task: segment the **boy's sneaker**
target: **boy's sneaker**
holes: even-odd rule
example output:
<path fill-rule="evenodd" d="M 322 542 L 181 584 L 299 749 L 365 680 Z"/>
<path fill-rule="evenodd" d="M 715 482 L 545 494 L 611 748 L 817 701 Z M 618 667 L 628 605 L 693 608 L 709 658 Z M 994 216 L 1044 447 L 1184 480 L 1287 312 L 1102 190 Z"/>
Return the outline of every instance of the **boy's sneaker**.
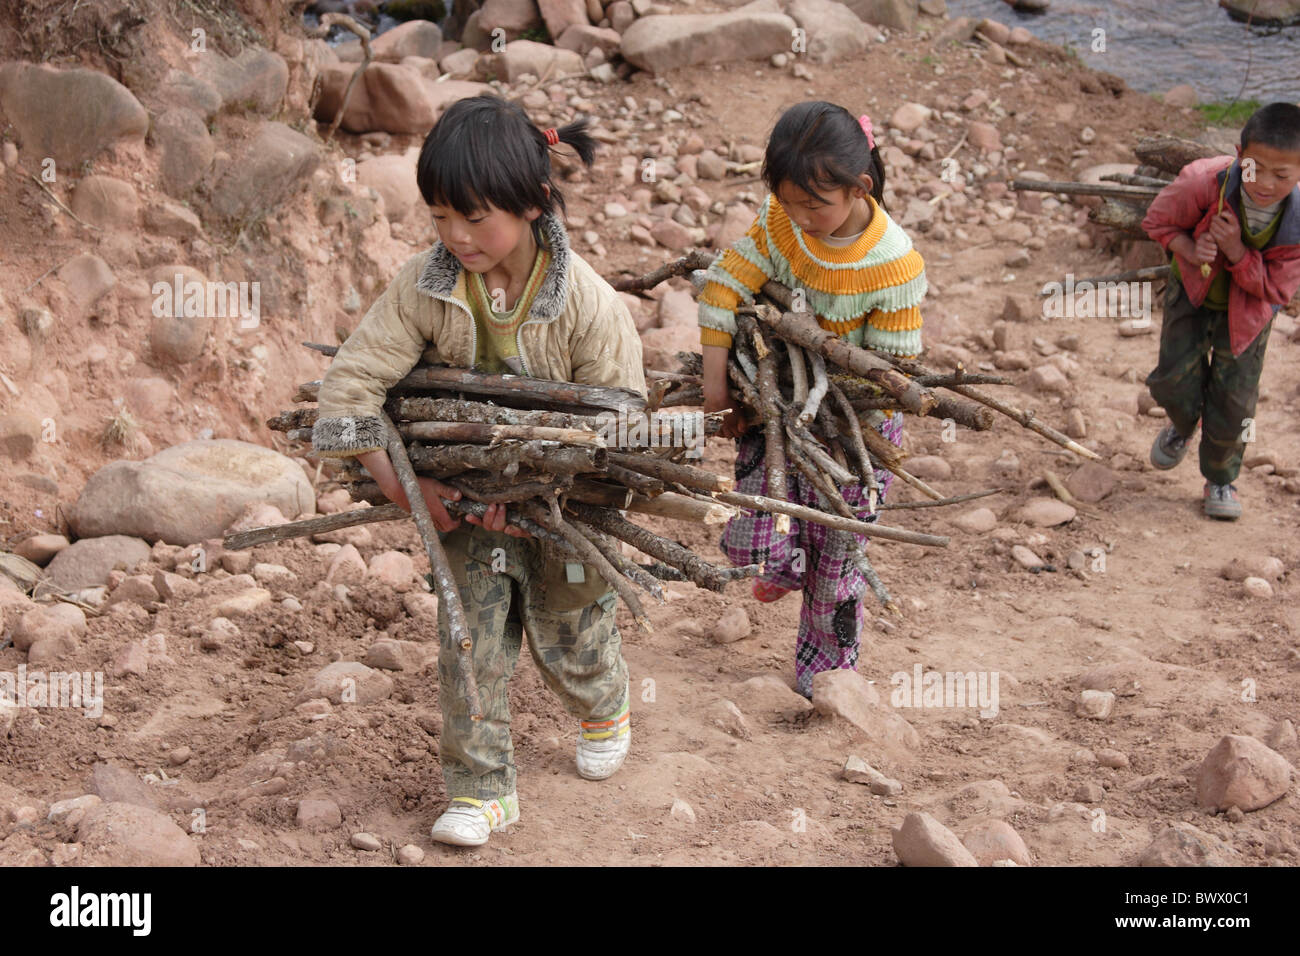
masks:
<path fill-rule="evenodd" d="M 434 841 L 457 846 L 480 846 L 487 842 L 492 833 L 504 829 L 519 819 L 519 808 L 517 794 L 511 794 L 489 801 L 465 797 L 453 798 L 448 809 L 438 818 L 431 830 L 431 836 Z"/>
<path fill-rule="evenodd" d="M 1203 492 L 1205 514 L 1216 519 L 1229 520 L 1235 520 L 1242 515 L 1242 506 L 1238 498 L 1235 487 L 1231 484 L 1219 485 L 1206 481 Z"/>
<path fill-rule="evenodd" d="M 630 721 L 629 702 L 625 701 L 621 709 L 613 716 L 604 720 L 581 720 L 576 756 L 577 769 L 581 777 L 590 780 L 603 780 L 613 775 L 621 766 L 630 749 Z"/>
<path fill-rule="evenodd" d="M 1150 462 L 1157 468 L 1163 470 L 1171 469 L 1178 465 L 1186 455 L 1189 445 L 1190 436 L 1184 437 L 1179 434 L 1173 425 L 1169 424 L 1158 434 L 1150 450 Z"/>
<path fill-rule="evenodd" d="M 779 600 L 791 592 L 791 590 L 771 583 L 765 582 L 758 578 L 753 578 L 751 590 L 754 598 L 763 603 L 771 603 Z"/>

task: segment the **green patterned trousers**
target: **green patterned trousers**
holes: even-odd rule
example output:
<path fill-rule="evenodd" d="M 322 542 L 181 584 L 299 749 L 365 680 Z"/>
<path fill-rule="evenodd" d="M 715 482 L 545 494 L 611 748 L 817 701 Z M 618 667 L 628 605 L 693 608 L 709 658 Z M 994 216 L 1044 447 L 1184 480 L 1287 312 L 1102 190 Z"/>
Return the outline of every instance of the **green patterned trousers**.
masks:
<path fill-rule="evenodd" d="M 450 641 L 445 608 L 439 607 L 439 680 L 443 723 L 439 750 L 449 798 L 466 797 L 489 800 L 515 792 L 516 782 L 507 688 L 517 662 L 525 631 L 533 659 L 544 681 L 576 719 L 603 719 L 620 710 L 627 696 L 628 674 L 615 621 L 616 594 L 592 566 L 582 565 L 583 583 L 569 583 L 565 562 L 533 539 L 520 539 L 472 525 L 466 525 L 441 537 L 457 584 L 473 641 L 474 668 L 484 720 L 471 721 L 455 666 L 460 649 Z"/>
<path fill-rule="evenodd" d="M 1198 455 L 1201 473 L 1210 482 L 1221 485 L 1233 483 L 1240 471 L 1247 434 L 1253 431 L 1252 427 L 1271 321 L 1241 355 L 1233 356 L 1229 346 L 1228 312 L 1193 306 L 1180 283 L 1171 277 L 1166 295 L 1158 364 L 1145 381 L 1151 395 L 1166 412 L 1180 435 L 1190 436 L 1199 420 L 1203 423 Z"/>

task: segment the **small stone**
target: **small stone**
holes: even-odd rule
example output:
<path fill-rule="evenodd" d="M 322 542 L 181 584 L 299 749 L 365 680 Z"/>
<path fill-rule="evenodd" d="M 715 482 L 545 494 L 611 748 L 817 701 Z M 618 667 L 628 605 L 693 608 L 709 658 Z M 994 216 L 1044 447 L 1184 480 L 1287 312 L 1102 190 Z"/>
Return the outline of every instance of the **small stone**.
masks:
<path fill-rule="evenodd" d="M 110 606 L 121 601 L 127 601 L 144 606 L 158 601 L 160 596 L 148 575 L 134 575 L 125 578 L 120 585 L 113 589 L 105 605 Z"/>
<path fill-rule="evenodd" d="M 670 811 L 670 815 L 671 819 L 682 823 L 694 825 L 696 821 L 696 816 L 694 811 L 690 804 L 674 796 Z"/>
<path fill-rule="evenodd" d="M 889 125 L 903 133 L 909 135 L 924 125 L 929 118 L 931 113 L 930 109 L 923 104 L 912 102 L 907 102 L 897 107 L 890 118 Z"/>
<path fill-rule="evenodd" d="M 1093 142 L 1096 138 L 1096 132 L 1091 126 L 1085 126 L 1080 132 L 1079 138 L 1082 143 L 1089 144 Z"/>
<path fill-rule="evenodd" d="M 1269 582 L 1259 577 L 1251 576 L 1244 579 L 1242 583 L 1243 590 L 1247 596 L 1263 599 L 1271 598 L 1273 595 L 1273 590 Z"/>
<path fill-rule="evenodd" d="M 1126 769 L 1131 765 L 1128 756 L 1123 752 L 1113 749 L 1103 748 L 1096 752 L 1097 761 L 1100 766 L 1115 769 Z"/>
<path fill-rule="evenodd" d="M 743 714 L 733 701 L 723 699 L 714 703 L 710 710 L 710 716 L 714 725 L 728 734 L 739 739 L 748 740 L 752 739 L 752 733 Z"/>
<path fill-rule="evenodd" d="M 1284 718 L 1272 727 L 1265 741 L 1267 746 L 1276 751 L 1293 748 L 1297 743 L 1297 734 L 1294 726 L 1290 720 Z"/>
<path fill-rule="evenodd" d="M 1013 560 L 1022 567 L 1028 570 L 1033 570 L 1045 567 L 1045 562 L 1040 558 L 1030 549 L 1022 545 L 1017 544 L 1013 546 L 1011 553 Z"/>
<path fill-rule="evenodd" d="M 1086 566 L 1087 560 L 1087 555 L 1082 551 L 1075 549 L 1069 552 L 1066 564 L 1068 569 L 1076 571 L 1082 570 Z"/>
<path fill-rule="evenodd" d="M 340 583 L 350 585 L 359 585 L 365 581 L 368 571 L 367 567 L 355 545 L 345 543 L 331 561 L 325 580 L 332 584 Z"/>
<path fill-rule="evenodd" d="M 263 588 L 246 588 L 234 595 L 223 600 L 213 608 L 213 613 L 219 617 L 229 618 L 252 615 L 261 611 L 271 604 L 272 597 L 271 592 Z"/>
<path fill-rule="evenodd" d="M 1083 690 L 1079 695 L 1076 713 L 1082 717 L 1101 720 L 1107 719 L 1111 715 L 1115 701 L 1115 694 L 1110 691 L 1092 690 Z"/>
<path fill-rule="evenodd" d="M 983 534 L 993 530 L 997 525 L 997 516 L 990 508 L 980 507 L 971 510 L 952 520 L 953 525 L 966 534 Z"/>
<path fill-rule="evenodd" d="M 19 556 L 33 563 L 43 567 L 58 553 L 69 545 L 68 539 L 60 534 L 38 534 L 24 540 L 14 547 L 13 552 Z M 0 317 L 0 324 L 4 319 Z"/>
<path fill-rule="evenodd" d="M 179 603 L 193 599 L 201 593 L 201 587 L 194 581 L 181 575 L 160 570 L 154 573 L 152 581 L 153 586 L 161 599 L 169 603 Z"/>
<path fill-rule="evenodd" d="M 350 839 L 351 846 L 359 850 L 370 852 L 378 851 L 382 849 L 383 845 L 382 841 L 374 835 L 367 832 L 359 832 L 353 834 Z"/>
<path fill-rule="evenodd" d="M 711 638 L 718 644 L 729 644 L 740 640 L 748 636 L 751 630 L 751 623 L 747 613 L 742 606 L 732 606 L 724 612 L 710 633 Z"/>
<path fill-rule="evenodd" d="M 1061 370 L 1054 365 L 1049 364 L 1036 367 L 1029 373 L 1028 380 L 1029 386 L 1037 391 L 1054 394 L 1065 394 L 1069 392 L 1071 387 L 1069 381 Z"/>
<path fill-rule="evenodd" d="M 288 568 L 279 564 L 259 562 L 252 566 L 251 573 L 256 581 L 268 588 L 286 589 L 292 587 L 298 580 L 297 575 Z"/>
<path fill-rule="evenodd" d="M 183 746 L 174 749 L 168 755 L 168 761 L 173 766 L 181 766 L 190 760 L 192 755 L 191 747 Z"/>
<path fill-rule="evenodd" d="M 149 666 L 149 659 L 147 651 L 143 644 L 133 641 L 121 647 L 113 658 L 109 668 L 112 676 L 120 678 L 129 675 L 143 676 L 147 673 Z"/>
<path fill-rule="evenodd" d="M 410 556 L 400 551 L 391 550 L 377 554 L 370 560 L 367 573 L 369 578 L 379 583 L 385 584 L 399 592 L 409 591 L 413 586 L 415 575 L 414 564 Z"/>
<path fill-rule="evenodd" d="M 975 867 L 979 865 L 975 856 L 965 847 L 954 833 L 929 814 L 913 812 L 907 815 L 900 827 L 892 831 L 893 848 L 899 860 L 904 866 Z"/>
<path fill-rule="evenodd" d="M 423 862 L 425 855 L 424 850 L 418 846 L 413 844 L 407 844 L 396 851 L 396 858 L 399 864 L 404 865 L 417 865 Z"/>
<path fill-rule="evenodd" d="M 1023 505 L 1015 514 L 1016 520 L 1040 528 L 1052 527 L 1072 521 L 1077 513 L 1075 508 L 1055 498 L 1036 498 Z"/>
<path fill-rule="evenodd" d="M 1073 472 L 1066 480 L 1066 487 L 1074 497 L 1083 502 L 1092 503 L 1101 501 L 1114 490 L 1117 480 L 1112 470 L 1097 462 L 1086 462 Z"/>
<path fill-rule="evenodd" d="M 952 477 L 952 467 L 947 460 L 939 456 L 933 455 L 923 455 L 907 459 L 907 470 L 914 476 L 923 480 L 945 480 Z"/>
<path fill-rule="evenodd" d="M 70 820 L 74 814 L 80 812 L 84 815 L 85 811 L 100 805 L 103 801 L 99 796 L 92 794 L 87 794 L 79 797 L 58 801 L 50 805 L 46 818 L 48 822 L 56 823 L 71 822 L 74 826 L 77 820 Z"/>
<path fill-rule="evenodd" d="M 1087 781 L 1077 787 L 1072 798 L 1077 802 L 1088 804 L 1097 804 L 1105 797 L 1105 790 L 1099 783 Z"/>

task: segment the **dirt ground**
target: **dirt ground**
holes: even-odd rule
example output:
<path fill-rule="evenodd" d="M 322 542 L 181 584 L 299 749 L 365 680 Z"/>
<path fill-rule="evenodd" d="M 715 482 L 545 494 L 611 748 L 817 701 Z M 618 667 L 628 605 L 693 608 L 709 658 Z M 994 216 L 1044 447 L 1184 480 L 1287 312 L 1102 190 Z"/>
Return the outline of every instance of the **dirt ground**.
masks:
<path fill-rule="evenodd" d="M 1001 680 L 998 714 L 982 720 L 973 709 L 900 709 L 921 736 L 917 749 L 869 739 L 846 723 L 811 713 L 791 689 L 798 596 L 760 606 L 742 584 L 723 596 L 672 583 L 663 606 L 647 605 L 655 633 L 641 634 L 621 608 L 619 620 L 632 679 L 633 749 L 622 771 L 605 783 L 584 782 L 574 771 L 574 726 L 523 654 L 510 693 L 522 820 L 477 852 L 432 845 L 427 832 L 446 801 L 438 760 L 437 674 L 397 673 L 391 699 L 310 717 L 295 710 L 299 690 L 330 659 L 359 660 L 378 635 L 436 642 L 433 628 L 403 613 L 397 596 L 383 587 L 354 588 L 351 607 L 307 597 L 328 567 L 306 539 L 256 549 L 254 559 L 294 570 L 300 612 L 276 604 L 217 652 L 201 651 L 193 630 L 207 623 L 222 583 L 215 579 L 196 600 L 130 615 L 93 617 L 76 664 L 101 668 L 124 642 L 164 633 L 172 662 L 105 686 L 110 727 L 70 711 L 23 715 L 0 747 L 0 804 L 45 804 L 84 793 L 91 765 L 103 761 L 156 777 L 158 800 L 182 827 L 203 807 L 207 832 L 194 835 L 206 865 L 391 865 L 395 847 L 422 846 L 426 864 L 897 864 L 890 833 L 910 810 L 925 810 L 958 831 L 987 818 L 1006 819 L 1025 840 L 1037 865 L 1129 864 L 1164 826 L 1184 820 L 1226 842 L 1244 865 L 1295 865 L 1300 817 L 1293 794 L 1236 821 L 1196 809 L 1194 769 L 1224 733 L 1268 737 L 1280 720 L 1300 721 L 1295 529 L 1300 501 L 1277 476 L 1245 470 L 1239 482 L 1246 515 L 1236 523 L 1213 523 L 1200 513 L 1201 478 L 1190 461 L 1172 473 L 1152 472 L 1146 452 L 1163 419 L 1137 412 L 1142 379 L 1155 362 L 1156 336 L 1119 337 L 1114 318 L 1039 319 L 1037 289 L 1064 274 L 1101 275 L 1150 258 L 1152 252 L 1077 223 L 1080 207 L 1016 214 L 1041 242 L 1025 267 L 1003 265 L 1026 242 L 1007 236 L 1007 221 L 946 224 L 947 240 L 912 232 L 935 288 L 924 307 L 927 344 L 969 349 L 977 364 L 992 359 L 991 331 L 1010 297 L 1028 317 L 1007 325 L 1012 347 L 1040 358 L 1064 335 L 1078 336 L 1067 400 L 1015 386 L 989 389 L 1060 427 L 1071 404 L 1084 412 L 1088 444 L 1115 473 L 1115 490 L 1063 526 L 1037 530 L 1014 520 L 1016 508 L 1040 496 L 1045 469 L 1067 477 L 1079 462 L 1006 419 L 946 442 L 940 421 L 907 419 L 909 451 L 945 458 L 952 476 L 931 482 L 950 495 L 1001 486 L 1007 492 L 963 507 L 893 512 L 889 523 L 953 537 L 946 550 L 873 541 L 869 555 L 903 613 L 870 607 L 858 671 L 888 697 L 895 672 L 995 671 Z M 1010 114 L 996 125 L 1018 135 L 1019 160 L 1059 180 L 1097 162 L 1133 162 L 1129 146 L 1150 132 L 1197 133 L 1195 117 L 1129 91 L 1116 92 L 1064 56 L 1040 52 L 1029 70 L 987 63 L 965 48 L 936 52 L 924 36 L 894 36 L 859 59 L 812 67 L 810 80 L 755 62 L 674 72 L 665 87 L 645 75 L 595 92 L 598 117 L 614 117 L 624 96 L 686 104 L 707 144 L 761 144 L 782 107 L 813 96 L 871 113 L 880 128 L 899 104 L 913 100 L 952 111 L 978 88 Z M 20 394 L 0 392 L 0 411 L 55 409 L 62 438 L 0 481 L 0 545 L 57 529 L 88 475 L 123 452 L 99 446 L 98 433 L 133 369 L 146 318 L 122 308 L 114 325 L 63 326 L 40 357 L 0 356 L 0 367 Z M 326 364 L 295 343 L 331 339 L 348 279 L 331 266 L 296 263 L 290 242 L 252 239 L 328 303 L 208 351 L 189 371 L 169 374 L 176 401 L 143 429 L 154 450 L 195 437 L 201 428 L 302 454 L 261 425 Z M 5 237 L 0 292 L 11 305 L 49 265 L 86 249 L 87 242 L 21 177 L 0 178 L 0 225 Z M 1300 440 L 1293 425 L 1300 400 L 1299 344 L 1275 332 L 1269 350 L 1252 453 L 1271 452 L 1277 472 L 1300 463 Z M 594 213 L 626 191 L 615 143 L 590 176 L 569 184 L 570 215 L 600 233 Z M 0 816 L 0 864 L 43 861 L 71 836 L 53 823 L 24 828 Z M 1231 557 L 1278 557 L 1288 571 L 1264 600 L 1219 574 Z M 602 232 L 601 273 L 644 272 L 672 256 Z M 1120 695 L 1109 720 L 1087 720 L 1073 712 L 1085 676 L 1104 666 Z M 846 757 L 856 754 L 904 785 L 891 799 L 839 778 Z M 413 525 L 372 524 L 363 556 L 394 547 L 424 561 Z M 295 825 L 297 801 L 319 794 L 342 809 L 342 826 L 315 832 Z M 718 529 L 660 520 L 654 527 L 720 562 Z M 719 645 L 708 634 L 723 611 L 740 604 L 750 614 L 750 636 Z M 966 535 L 951 520 L 979 505 L 998 514 L 993 532 Z M 308 246 L 323 232 L 309 210 L 286 210 L 275 236 L 306 229 Z M 890 172 L 891 183 L 936 184 L 940 163 L 918 160 L 915 168 Z M 716 198 L 762 197 L 760 184 L 699 183 Z M 1054 569 L 1031 574 L 1009 556 L 1012 544 L 1028 545 Z M 938 157 L 957 144 L 962 124 L 933 123 Z M 705 464 L 729 475 L 735 449 L 715 439 Z M 725 699 L 742 712 L 748 731 L 728 732 L 720 722 Z M 375 854 L 348 846 L 354 831 L 375 833 L 386 847 Z M 1127 754 L 1127 768 L 1100 767 L 1101 749 Z M 25 654 L 0 650 L 0 670 L 16 670 Z M 693 824 L 669 815 L 675 798 L 691 805 Z M 995 185 L 969 191 L 1015 206 Z M 194 756 L 176 768 L 167 755 L 184 745 Z M 1081 571 L 1066 568 L 1074 550 L 1090 552 Z M 1300 758 L 1294 736 L 1278 747 L 1290 761 Z M 246 361 L 255 343 L 269 350 L 260 363 Z M 90 365 L 87 351 L 99 344 L 109 356 Z M 1097 135 L 1079 158 L 1084 125 Z M 410 236 L 408 255 L 431 236 Z"/>

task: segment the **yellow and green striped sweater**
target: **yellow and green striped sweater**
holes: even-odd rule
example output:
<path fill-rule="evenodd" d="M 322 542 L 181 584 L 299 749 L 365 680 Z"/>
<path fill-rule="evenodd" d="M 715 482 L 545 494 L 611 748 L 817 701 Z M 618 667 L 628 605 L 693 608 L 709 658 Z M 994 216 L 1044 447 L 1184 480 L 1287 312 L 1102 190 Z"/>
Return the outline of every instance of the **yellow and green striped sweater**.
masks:
<path fill-rule="evenodd" d="M 736 328 L 734 313 L 741 300 L 747 303 L 769 278 L 805 293 L 807 309 L 815 314 L 820 325 L 856 345 L 911 358 L 921 351 L 921 302 L 927 288 L 923 262 L 906 233 L 868 196 L 873 218 L 864 233 L 848 247 L 832 247 L 804 234 L 786 215 L 774 197 L 768 196 L 748 234 L 723 253 L 706 272 L 707 283 L 699 298 L 698 318 L 702 344 L 729 347 Z"/>

